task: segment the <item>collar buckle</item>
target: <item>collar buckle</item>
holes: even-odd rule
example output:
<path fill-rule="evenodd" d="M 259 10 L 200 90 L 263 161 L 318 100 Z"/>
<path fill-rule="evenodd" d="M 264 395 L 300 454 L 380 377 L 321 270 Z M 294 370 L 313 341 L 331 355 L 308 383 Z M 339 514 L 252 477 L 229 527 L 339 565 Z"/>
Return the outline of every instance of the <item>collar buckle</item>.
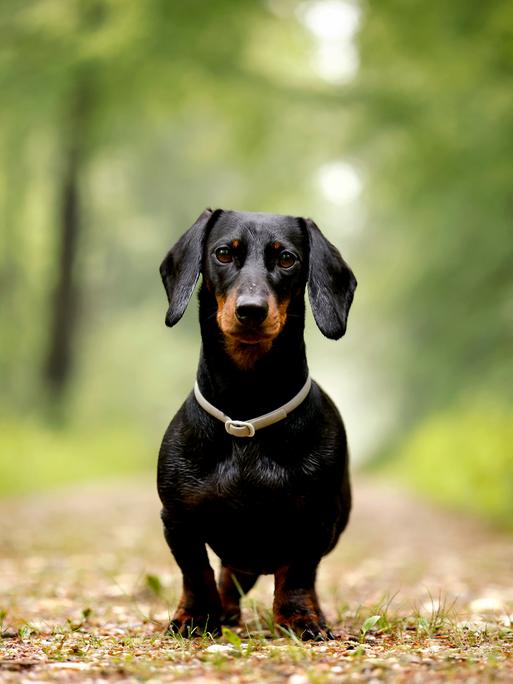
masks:
<path fill-rule="evenodd" d="M 306 398 L 310 391 L 312 382 L 309 374 L 304 385 L 298 393 L 287 403 L 275 410 L 265 414 L 246 421 L 237 420 L 233 420 L 209 402 L 203 395 L 196 380 L 193 392 L 197 403 L 202 407 L 204 411 L 223 423 L 225 427 L 226 432 L 232 436 L 240 438 L 250 438 L 254 436 L 256 431 L 276 423 L 286 418 L 290 412 L 297 408 Z"/>
<path fill-rule="evenodd" d="M 254 425 L 250 422 L 228 419 L 230 420 L 226 420 L 225 425 L 226 432 L 231 435 L 237 437 L 244 437 L 249 438 L 255 436 L 255 429 Z"/>

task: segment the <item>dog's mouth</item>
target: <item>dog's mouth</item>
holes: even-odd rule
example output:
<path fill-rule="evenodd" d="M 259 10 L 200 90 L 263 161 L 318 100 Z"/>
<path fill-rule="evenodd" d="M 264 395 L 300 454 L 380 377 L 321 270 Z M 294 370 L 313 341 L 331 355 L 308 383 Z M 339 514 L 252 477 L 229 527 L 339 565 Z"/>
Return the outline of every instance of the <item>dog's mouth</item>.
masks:
<path fill-rule="evenodd" d="M 286 303 L 279 305 L 274 298 L 269 298 L 269 311 L 263 320 L 255 319 L 242 320 L 237 316 L 235 304 L 235 294 L 225 300 L 220 296 L 216 295 L 218 301 L 217 322 L 224 339 L 224 345 L 228 354 L 240 368 L 247 369 L 254 367 L 257 361 L 270 351 L 274 341 L 281 331 L 286 319 Z"/>
<path fill-rule="evenodd" d="M 240 345 L 251 346 L 262 344 L 266 344 L 272 341 L 276 335 L 262 330 L 243 330 L 241 331 L 225 331 L 225 335 L 232 341 Z"/>
<path fill-rule="evenodd" d="M 253 368 L 258 360 L 268 353 L 271 348 L 276 335 L 265 331 L 261 329 L 252 331 L 246 330 L 237 330 L 223 331 L 225 348 L 228 354 L 238 367 L 247 370 Z"/>

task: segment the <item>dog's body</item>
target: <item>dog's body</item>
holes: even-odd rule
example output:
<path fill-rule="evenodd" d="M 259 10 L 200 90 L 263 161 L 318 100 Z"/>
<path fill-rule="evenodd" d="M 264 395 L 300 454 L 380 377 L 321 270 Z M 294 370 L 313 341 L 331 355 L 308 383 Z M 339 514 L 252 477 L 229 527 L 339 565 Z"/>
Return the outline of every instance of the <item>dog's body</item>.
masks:
<path fill-rule="evenodd" d="M 218 418 L 206 412 L 192 392 L 169 425 L 160 450 L 158 484 L 166 539 L 183 574 L 183 595 L 169 629 L 189 636 L 194 628 L 218 632 L 221 620 L 233 625 L 240 618 L 240 593 L 249 591 L 260 574 L 275 573 L 276 586 L 274 604 L 275 622 L 307 638 L 332 638 L 315 596 L 315 574 L 321 558 L 333 548 L 348 519 L 351 504 L 345 431 L 336 407 L 315 382 L 304 400 L 282 420 L 259 430 L 252 436 L 231 436 Z M 200 295 L 200 322 L 203 342 L 197 377 L 199 389 L 207 401 L 237 421 L 247 421 L 282 406 L 299 392 L 309 377 L 304 344 L 304 292 L 307 281 L 313 313 L 322 332 L 333 339 L 343 335 L 356 281 L 347 264 L 312 222 L 292 217 L 206 210 L 166 257 L 160 269 L 170 303 L 166 324 L 174 325 L 183 314 L 200 272 L 204 275 Z M 204 545 L 208 544 L 221 559 L 222 567 L 218 591 Z"/>

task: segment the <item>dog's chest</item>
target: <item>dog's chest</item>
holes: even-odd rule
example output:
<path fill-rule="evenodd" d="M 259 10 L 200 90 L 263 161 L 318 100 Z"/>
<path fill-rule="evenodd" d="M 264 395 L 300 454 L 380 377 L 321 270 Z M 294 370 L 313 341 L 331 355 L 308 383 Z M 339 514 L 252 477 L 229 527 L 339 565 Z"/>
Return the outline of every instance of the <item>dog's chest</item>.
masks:
<path fill-rule="evenodd" d="M 259 572 L 272 572 L 301 545 L 297 535 L 306 529 L 315 516 L 318 489 L 298 463 L 286 458 L 277 458 L 253 444 L 241 444 L 218 460 L 198 484 L 193 508 L 199 521 L 207 543 L 227 564 L 242 568 L 257 568 Z"/>
<path fill-rule="evenodd" d="M 234 441 L 231 451 L 227 452 L 216 459 L 215 463 L 205 477 L 204 484 L 211 497 L 216 498 L 232 497 L 236 495 L 238 499 L 242 494 L 254 496 L 267 495 L 286 490 L 295 476 L 295 469 L 274 454 L 262 449 L 251 443 Z"/>
<path fill-rule="evenodd" d="M 194 462 L 193 468 L 182 471 L 181 484 L 182 496 L 188 505 L 195 508 L 226 507 L 230 509 L 248 509 L 263 506 L 267 507 L 274 502 L 281 507 L 287 499 L 301 499 L 311 492 L 313 483 L 311 463 L 309 458 L 290 445 L 272 444 L 268 447 L 264 444 L 246 440 L 231 440 L 230 448 L 202 450 L 201 457 L 189 461 L 189 469 Z"/>

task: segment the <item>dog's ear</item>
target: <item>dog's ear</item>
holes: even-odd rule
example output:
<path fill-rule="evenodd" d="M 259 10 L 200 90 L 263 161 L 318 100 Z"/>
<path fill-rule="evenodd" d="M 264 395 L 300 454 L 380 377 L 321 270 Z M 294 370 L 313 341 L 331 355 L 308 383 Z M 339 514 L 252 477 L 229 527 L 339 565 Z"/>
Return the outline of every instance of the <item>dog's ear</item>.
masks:
<path fill-rule="evenodd" d="M 309 298 L 316 323 L 322 334 L 331 339 L 338 339 L 342 337 L 346 330 L 347 319 L 357 282 L 353 273 L 342 257 L 337 248 L 326 239 L 317 226 L 311 219 L 304 219 L 309 243 L 309 261 L 308 286 Z"/>
<path fill-rule="evenodd" d="M 169 306 L 165 321 L 167 326 L 172 327 L 180 320 L 184 313 L 199 277 L 201 268 L 204 242 L 210 219 L 217 213 L 207 207 L 195 222 L 182 236 L 167 254 L 160 266 L 160 273 L 169 302 Z"/>

